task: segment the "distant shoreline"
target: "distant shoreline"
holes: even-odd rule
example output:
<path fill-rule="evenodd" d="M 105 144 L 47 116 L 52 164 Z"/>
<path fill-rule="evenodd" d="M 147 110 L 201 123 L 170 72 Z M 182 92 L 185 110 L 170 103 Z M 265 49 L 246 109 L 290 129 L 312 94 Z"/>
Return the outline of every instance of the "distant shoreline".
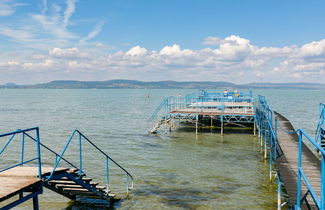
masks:
<path fill-rule="evenodd" d="M 66 80 L 57 80 L 46 83 L 27 85 L 21 85 L 12 83 L 8 83 L 0 86 L 1 89 L 223 89 L 227 88 L 240 89 L 297 89 L 320 90 L 325 90 L 325 84 L 317 83 L 258 83 L 238 84 L 227 82 L 213 82 L 209 81 L 203 82 L 198 82 L 194 81 L 188 82 L 166 81 L 146 82 L 134 80 L 118 80 L 96 81 L 88 81 Z"/>

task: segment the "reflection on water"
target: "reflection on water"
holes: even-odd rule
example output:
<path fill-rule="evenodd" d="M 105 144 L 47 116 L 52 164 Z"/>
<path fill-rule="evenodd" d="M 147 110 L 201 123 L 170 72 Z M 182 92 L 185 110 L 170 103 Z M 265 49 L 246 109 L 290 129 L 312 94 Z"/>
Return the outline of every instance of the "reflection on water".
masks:
<path fill-rule="evenodd" d="M 59 152 L 64 146 L 69 136 L 74 129 L 79 129 L 113 158 L 130 171 L 135 176 L 135 189 L 131 192 L 130 197 L 119 202 L 110 207 L 103 203 L 96 201 L 86 201 L 97 205 L 86 205 L 84 200 L 73 202 L 48 190 L 40 196 L 41 209 L 100 209 L 104 208 L 142 209 L 274 209 L 276 205 L 276 186 L 268 180 L 268 160 L 263 160 L 262 154 L 258 139 L 250 134 L 239 133 L 230 131 L 222 137 L 217 129 L 204 129 L 196 136 L 192 128 L 181 129 L 165 134 L 163 130 L 159 135 L 149 135 L 146 121 L 159 103 L 165 96 L 190 93 L 194 90 L 8 90 L 0 89 L 0 104 L 0 133 L 28 127 L 39 126 L 42 142 Z M 305 116 L 317 116 L 317 104 L 321 98 L 325 99 L 324 93 L 320 91 L 307 91 L 308 94 L 295 90 L 257 90 L 262 94 L 267 96 L 273 108 L 286 115 L 296 127 L 303 127 L 310 131 L 314 130 L 316 117 L 308 121 Z M 105 177 L 102 169 L 103 160 L 96 158 L 94 153 L 89 151 L 90 158 L 87 173 L 104 183 Z M 299 107 L 295 106 L 291 107 L 285 104 L 295 104 L 298 100 L 296 96 L 301 97 L 305 94 L 310 100 L 299 103 Z M 31 201 L 16 208 L 19 209 L 30 209 Z M 45 160 L 50 164 L 53 160 L 42 151 Z M 77 156 L 72 152 L 69 158 L 77 160 Z M 295 114 L 301 109 L 305 112 L 299 115 Z M 124 175 L 120 186 L 124 187 Z"/>

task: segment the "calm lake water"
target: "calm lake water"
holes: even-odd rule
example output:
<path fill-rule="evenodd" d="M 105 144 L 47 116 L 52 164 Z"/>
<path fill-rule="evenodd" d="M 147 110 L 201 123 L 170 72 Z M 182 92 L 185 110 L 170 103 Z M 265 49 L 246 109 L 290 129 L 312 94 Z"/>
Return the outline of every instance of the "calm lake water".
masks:
<path fill-rule="evenodd" d="M 112 208 L 135 209 L 276 209 L 276 186 L 268 180 L 268 162 L 263 160 L 260 146 L 257 138 L 250 134 L 227 134 L 221 137 L 218 131 L 202 132 L 197 135 L 193 132 L 181 131 L 166 133 L 162 132 L 158 135 L 148 135 L 147 120 L 164 97 L 194 92 L 197 90 L 139 90 L 135 89 L 127 90 L 99 90 L 95 89 L 83 90 L 50 90 L 42 89 L 32 90 L 24 89 L 20 90 L 0 89 L 0 133 L 36 126 L 40 127 L 41 141 L 59 153 L 74 129 L 78 129 L 129 171 L 135 177 L 135 188 L 127 199 L 115 204 Z M 273 109 L 285 115 L 293 124 L 297 128 L 303 128 L 314 137 L 318 114 L 318 104 L 325 101 L 325 91 L 307 90 L 255 90 L 255 94 L 266 95 Z M 40 209 L 95 209 L 95 207 L 76 202 L 72 202 L 61 196 L 47 190 L 40 196 Z M 102 183 L 105 183 L 104 160 L 92 150 L 86 148 L 85 158 L 87 158 L 85 171 L 89 177 L 94 177 Z M 117 194 L 123 196 L 121 189 L 124 189 L 124 175 L 118 180 L 118 170 L 112 168 L 112 183 Z M 77 162 L 77 141 L 74 141 L 66 155 L 68 159 Z M 53 157 L 42 150 L 43 161 L 50 166 L 54 161 Z M 15 209 L 30 209 L 32 203 L 28 202 Z M 10 159 L 1 157 L 1 163 L 11 163 Z M 17 147 L 12 147 L 7 150 L 18 151 Z"/>

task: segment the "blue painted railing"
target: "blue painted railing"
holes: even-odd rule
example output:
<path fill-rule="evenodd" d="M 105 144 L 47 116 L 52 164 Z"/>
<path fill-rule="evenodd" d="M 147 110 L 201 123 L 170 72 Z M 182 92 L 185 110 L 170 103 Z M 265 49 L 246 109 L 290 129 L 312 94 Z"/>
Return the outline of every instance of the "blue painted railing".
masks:
<path fill-rule="evenodd" d="M 277 153 L 277 138 L 278 120 L 276 115 L 275 115 L 267 101 L 266 97 L 262 96 L 258 96 L 257 108 L 256 113 L 256 119 L 258 127 L 259 135 L 261 138 L 261 144 L 264 148 L 264 157 L 266 158 L 267 154 L 267 150 L 269 150 L 269 161 L 270 173 L 270 177 L 272 176 L 273 166 L 273 160 L 274 160 L 278 157 Z"/>
<path fill-rule="evenodd" d="M 170 111 L 186 108 L 194 108 L 191 106 L 195 106 L 195 108 L 206 108 L 204 107 L 200 107 L 199 103 L 202 102 L 248 102 L 255 103 L 252 92 L 250 91 L 245 92 L 227 91 L 227 93 L 215 92 L 209 92 L 204 90 L 199 93 L 195 93 L 189 94 L 185 96 L 171 96 L 166 98 L 160 103 L 151 116 L 148 121 L 151 122 L 167 118 Z M 224 109 L 224 105 L 220 105 L 214 108 Z M 249 106 L 253 109 L 254 107 Z"/>
<path fill-rule="evenodd" d="M 325 139 L 325 104 L 321 103 L 320 106 L 320 111 L 318 123 L 316 131 L 316 135 L 315 137 L 316 141 L 320 146 L 321 144 L 322 139 Z"/>
<path fill-rule="evenodd" d="M 22 130 L 18 130 L 0 135 L 0 138 L 9 137 L 9 138 L 6 142 L 3 147 L 0 151 L 0 156 L 4 154 L 6 149 L 9 145 L 11 143 L 15 140 L 17 136 L 21 135 L 21 150 L 20 159 L 19 163 L 10 166 L 2 169 L 0 169 L 0 173 L 1 172 L 14 168 L 18 166 L 22 166 L 25 164 L 35 161 L 37 161 L 38 169 L 38 178 L 42 177 L 41 165 L 42 167 L 41 161 L 40 144 L 41 146 L 39 132 L 39 128 L 37 127 L 32 127 L 34 128 L 30 128 Z M 35 140 L 36 154 L 31 159 L 25 160 L 25 152 L 26 154 L 25 141 L 26 141 L 25 136 L 30 137 L 32 136 L 28 133 L 33 133 L 31 132 L 35 132 L 35 138 L 32 138 Z"/>
<path fill-rule="evenodd" d="M 264 139 L 264 142 L 261 141 L 261 145 L 264 145 L 264 153 L 266 158 L 267 149 L 269 150 L 270 168 L 270 176 L 272 175 L 273 165 L 273 161 L 278 157 L 277 152 L 277 131 L 278 127 L 286 133 L 291 134 L 297 133 L 298 137 L 298 167 L 297 176 L 298 174 L 296 205 L 293 207 L 296 209 L 300 209 L 302 200 L 301 199 L 301 181 L 303 180 L 318 209 L 325 210 L 325 150 L 322 148 L 317 140 L 310 137 L 305 131 L 301 129 L 293 130 L 289 131 L 285 129 L 279 124 L 276 116 L 269 105 L 266 98 L 263 96 L 258 96 L 258 106 L 256 112 L 256 116 L 258 124 L 259 132 L 260 137 L 261 135 L 261 140 Z M 317 196 L 307 176 L 306 175 L 302 166 L 302 151 L 303 139 L 309 142 L 314 148 L 320 152 L 321 158 L 320 160 L 321 164 L 321 193 L 320 197 Z M 320 122 L 324 122 L 324 104 L 321 104 L 321 111 Z M 278 202 L 278 209 L 282 208 L 281 207 L 281 202 Z M 278 186 L 278 193 L 281 193 L 281 188 Z M 278 178 L 278 183 L 280 186 L 280 178 Z"/>
<path fill-rule="evenodd" d="M 301 205 L 300 196 L 301 198 L 301 180 L 303 179 L 318 209 L 325 210 L 325 150 L 317 144 L 315 140 L 310 137 L 306 132 L 301 129 L 299 129 L 295 132 L 297 132 L 299 138 L 298 155 L 298 185 L 297 198 L 296 209 L 300 209 Z M 302 167 L 302 151 L 303 137 L 309 142 L 320 152 L 321 156 L 321 161 L 320 159 L 321 165 L 321 193 L 320 198 L 317 196 L 310 182 L 306 176 Z"/>
<path fill-rule="evenodd" d="M 46 177 L 46 180 L 50 180 L 61 161 L 62 160 L 63 160 L 68 163 L 73 167 L 78 169 L 79 177 L 81 177 L 84 172 L 83 169 L 84 160 L 83 159 L 83 154 L 82 143 L 85 142 L 89 143 L 99 154 L 105 157 L 105 162 L 104 167 L 106 172 L 105 177 L 106 175 L 106 184 L 108 187 L 109 183 L 109 160 L 113 163 L 125 173 L 126 182 L 126 193 L 128 194 L 129 190 L 133 189 L 134 184 L 134 180 L 131 174 L 108 155 L 91 141 L 83 134 L 78 130 L 74 130 L 71 135 L 61 153 L 61 154 L 54 153 L 59 156 L 57 156 L 56 162 L 50 175 Z M 77 167 L 64 159 L 64 155 L 68 147 L 69 147 L 75 136 L 79 137 L 78 138 L 79 161 L 79 166 Z"/>

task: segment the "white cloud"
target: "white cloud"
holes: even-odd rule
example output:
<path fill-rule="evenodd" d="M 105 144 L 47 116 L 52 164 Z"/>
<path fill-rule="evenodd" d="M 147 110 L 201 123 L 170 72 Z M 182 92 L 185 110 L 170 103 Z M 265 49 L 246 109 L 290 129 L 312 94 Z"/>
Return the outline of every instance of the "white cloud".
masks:
<path fill-rule="evenodd" d="M 319 79 L 325 76 L 325 67 L 324 40 L 308 43 L 300 47 L 296 46 L 273 47 L 257 46 L 252 44 L 250 40 L 233 35 L 220 40 L 220 45 L 215 48 L 205 48 L 196 50 L 188 49 L 183 49 L 177 44 L 163 47 L 160 51 L 149 50 L 143 47 L 135 46 L 126 51 L 121 51 L 110 53 L 104 52 L 99 42 L 99 48 L 94 45 L 90 45 L 85 48 L 66 48 L 56 47 L 43 54 L 38 53 L 28 57 L 17 56 L 13 59 L 5 54 L 0 57 L 0 82 L 5 83 L 2 74 L 8 70 L 13 73 L 31 75 L 35 74 L 39 76 L 30 78 L 30 83 L 36 83 L 35 78 L 61 79 L 100 80 L 119 78 L 145 80 L 209 80 L 214 81 L 221 80 L 240 83 L 261 81 L 284 82 L 295 82 L 299 81 L 312 82 L 323 82 Z"/>
<path fill-rule="evenodd" d="M 171 45 L 173 46 L 166 46 L 160 50 L 159 55 L 177 56 L 189 56 L 194 54 L 193 51 L 192 51 L 188 49 L 181 50 L 180 46 L 176 44 Z"/>
<path fill-rule="evenodd" d="M 78 46 L 78 43 L 82 42 L 86 42 L 96 37 L 101 31 L 105 21 L 96 20 L 97 22 L 94 27 L 83 39 L 81 33 L 73 32 L 70 26 L 72 25 L 83 24 L 87 25 L 92 24 L 95 20 L 87 21 L 76 19 L 76 21 L 71 24 L 71 20 L 76 10 L 76 6 L 77 0 L 65 0 L 65 4 L 57 3 L 46 0 L 40 0 L 40 9 L 39 13 L 20 13 L 20 18 L 15 20 L 14 24 L 10 22 L 1 21 L 0 28 L 0 36 L 6 37 L 2 45 L 10 46 L 12 44 L 16 45 L 19 44 L 20 48 L 24 50 L 33 48 L 36 49 L 47 50 L 56 47 L 65 47 Z M 18 3 L 14 0 L 0 0 L 0 16 L 4 16 L 13 15 L 17 7 L 25 4 Z"/>
<path fill-rule="evenodd" d="M 80 40 L 79 43 L 82 44 L 96 37 L 101 31 L 103 26 L 104 26 L 105 22 L 102 21 L 98 23 L 94 26 L 93 30 L 88 33 L 88 35 Z"/>
<path fill-rule="evenodd" d="M 19 3 L 15 3 L 15 1 L 11 0 L 1 0 L 0 3 L 0 16 L 8 16 L 12 15 L 16 12 L 16 8 L 19 6 L 23 6 L 24 4 Z"/>
<path fill-rule="evenodd" d="M 68 48 L 64 49 L 58 48 L 54 48 L 49 51 L 49 55 L 54 57 L 57 58 L 67 58 L 65 59 L 74 58 L 86 58 L 88 55 L 88 53 L 82 52 L 77 48 Z"/>
<path fill-rule="evenodd" d="M 202 44 L 205 45 L 216 45 L 220 44 L 221 40 L 220 38 L 216 37 L 208 36 L 210 37 L 206 37 L 204 40 Z"/>
<path fill-rule="evenodd" d="M 75 5 L 77 1 L 78 0 L 66 0 L 66 5 L 67 5 L 66 9 L 64 13 L 63 22 L 63 27 L 66 28 L 69 24 L 69 20 L 75 11 L 76 7 Z"/>
<path fill-rule="evenodd" d="M 142 56 L 146 54 L 147 52 L 147 50 L 146 49 L 139 46 L 134 46 L 136 47 L 132 47 L 128 52 L 127 50 L 126 55 L 135 56 Z"/>

